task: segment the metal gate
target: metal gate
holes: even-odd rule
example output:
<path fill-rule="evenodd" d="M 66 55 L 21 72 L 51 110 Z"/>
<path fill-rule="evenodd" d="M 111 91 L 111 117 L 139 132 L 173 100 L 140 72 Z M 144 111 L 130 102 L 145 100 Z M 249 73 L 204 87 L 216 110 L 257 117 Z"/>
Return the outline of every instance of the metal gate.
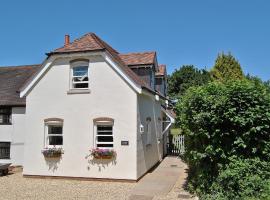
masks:
<path fill-rule="evenodd" d="M 168 143 L 167 145 L 168 149 L 167 151 L 168 155 L 172 155 L 177 156 L 184 154 L 185 150 L 184 145 L 184 135 L 173 135 L 169 134 Z"/>

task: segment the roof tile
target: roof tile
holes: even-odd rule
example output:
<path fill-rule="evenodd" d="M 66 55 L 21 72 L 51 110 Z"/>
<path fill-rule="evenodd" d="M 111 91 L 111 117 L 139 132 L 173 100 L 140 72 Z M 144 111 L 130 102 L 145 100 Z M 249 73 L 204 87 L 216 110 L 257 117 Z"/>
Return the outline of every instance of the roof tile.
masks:
<path fill-rule="evenodd" d="M 24 66 L 18 66 L 0 67 L 0 105 L 16 105 L 20 106 L 25 105 L 25 98 L 20 98 L 19 96 L 19 92 L 18 92 L 20 88 L 31 76 L 37 70 L 39 65 L 28 65 Z"/>
<path fill-rule="evenodd" d="M 140 52 L 136 53 L 120 54 L 119 53 L 120 58 L 124 61 L 126 65 L 140 65 L 153 64 L 155 62 L 155 58 L 156 52 Z"/>

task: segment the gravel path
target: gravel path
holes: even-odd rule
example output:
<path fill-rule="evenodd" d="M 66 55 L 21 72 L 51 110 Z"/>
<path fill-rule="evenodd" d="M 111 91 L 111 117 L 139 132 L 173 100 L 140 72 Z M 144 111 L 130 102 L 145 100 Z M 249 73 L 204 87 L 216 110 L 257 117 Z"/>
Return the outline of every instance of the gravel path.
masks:
<path fill-rule="evenodd" d="M 49 200 L 64 199 L 66 200 L 71 199 L 78 199 L 101 200 L 107 199 L 112 200 L 122 200 L 128 199 L 129 193 L 137 183 L 108 182 L 96 181 L 81 181 L 75 180 L 53 179 L 23 178 L 21 172 L 17 172 L 6 176 L 0 177 L 0 199 L 11 200 L 19 199 L 22 200 L 31 200 L 36 199 L 40 200 L 51 199 Z"/>

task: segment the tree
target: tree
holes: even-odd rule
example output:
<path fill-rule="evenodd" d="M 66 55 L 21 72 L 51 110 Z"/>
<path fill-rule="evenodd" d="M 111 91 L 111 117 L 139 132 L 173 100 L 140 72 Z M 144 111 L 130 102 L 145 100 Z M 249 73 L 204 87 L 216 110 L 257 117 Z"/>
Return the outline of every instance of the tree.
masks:
<path fill-rule="evenodd" d="M 268 88 L 263 84 L 258 82 L 246 80 L 227 81 L 223 83 L 219 82 L 212 82 L 203 86 L 190 88 L 181 98 L 176 107 L 177 117 L 177 123 L 185 136 L 185 150 L 186 152 L 184 157 L 189 166 L 189 182 L 191 189 L 195 190 L 199 193 L 208 193 L 214 182 L 223 188 L 222 184 L 226 186 L 230 187 L 231 182 L 223 182 L 228 180 L 232 180 L 230 175 L 222 172 L 226 166 L 232 163 L 232 158 L 238 158 L 242 161 L 234 161 L 233 166 L 229 166 L 228 170 L 232 169 L 237 171 L 237 166 L 244 164 L 250 165 L 248 159 L 258 159 L 263 162 L 270 163 L 270 94 Z M 246 189 L 251 190 L 252 194 L 256 196 L 260 190 L 253 190 L 254 186 L 252 180 L 248 178 L 245 183 Z M 244 195 L 245 191 L 237 188 L 233 188 L 235 194 Z M 258 180 L 264 180 L 265 171 L 258 175 Z M 232 184 L 237 185 L 236 182 L 241 182 L 241 177 Z M 267 180 L 270 181 L 270 173 L 268 173 Z M 243 172 L 244 169 L 240 169 L 239 174 Z M 256 186 L 261 187 L 260 184 Z M 217 180 L 218 176 L 220 181 Z"/>
<path fill-rule="evenodd" d="M 210 75 L 208 71 L 204 70 L 200 70 L 196 68 L 192 65 L 184 65 L 179 69 L 176 70 L 169 76 L 168 81 L 168 92 L 170 97 L 176 97 L 184 94 L 184 93 L 189 87 L 202 85 L 210 81 Z"/>
<path fill-rule="evenodd" d="M 220 54 L 219 54 L 211 71 L 211 76 L 213 80 L 217 80 L 223 82 L 227 80 L 233 80 L 244 79 L 244 75 L 239 62 L 229 53 L 227 54 L 222 53 Z"/>

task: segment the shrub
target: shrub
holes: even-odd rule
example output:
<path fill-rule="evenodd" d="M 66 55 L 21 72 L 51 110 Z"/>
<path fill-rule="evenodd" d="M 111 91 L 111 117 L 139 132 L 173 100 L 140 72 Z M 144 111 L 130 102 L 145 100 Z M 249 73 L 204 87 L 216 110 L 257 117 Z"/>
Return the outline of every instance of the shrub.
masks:
<path fill-rule="evenodd" d="M 221 169 L 219 174 L 212 186 L 211 185 L 209 194 L 202 196 L 202 199 L 236 199 L 270 199 L 270 167 L 269 162 L 263 161 L 259 159 L 238 159 L 234 158 L 230 159 L 230 163 L 223 168 L 225 169 Z"/>
<path fill-rule="evenodd" d="M 198 193 L 205 193 L 210 192 L 210 189 L 216 180 L 224 166 L 229 164 L 231 157 L 236 157 L 240 159 L 247 159 L 256 158 L 270 162 L 270 95 L 265 85 L 244 80 L 221 83 L 214 82 L 206 85 L 195 88 L 190 88 L 180 100 L 176 106 L 177 114 L 177 122 L 185 135 L 186 152 L 185 157 L 190 169 L 189 174 L 189 188 Z"/>

